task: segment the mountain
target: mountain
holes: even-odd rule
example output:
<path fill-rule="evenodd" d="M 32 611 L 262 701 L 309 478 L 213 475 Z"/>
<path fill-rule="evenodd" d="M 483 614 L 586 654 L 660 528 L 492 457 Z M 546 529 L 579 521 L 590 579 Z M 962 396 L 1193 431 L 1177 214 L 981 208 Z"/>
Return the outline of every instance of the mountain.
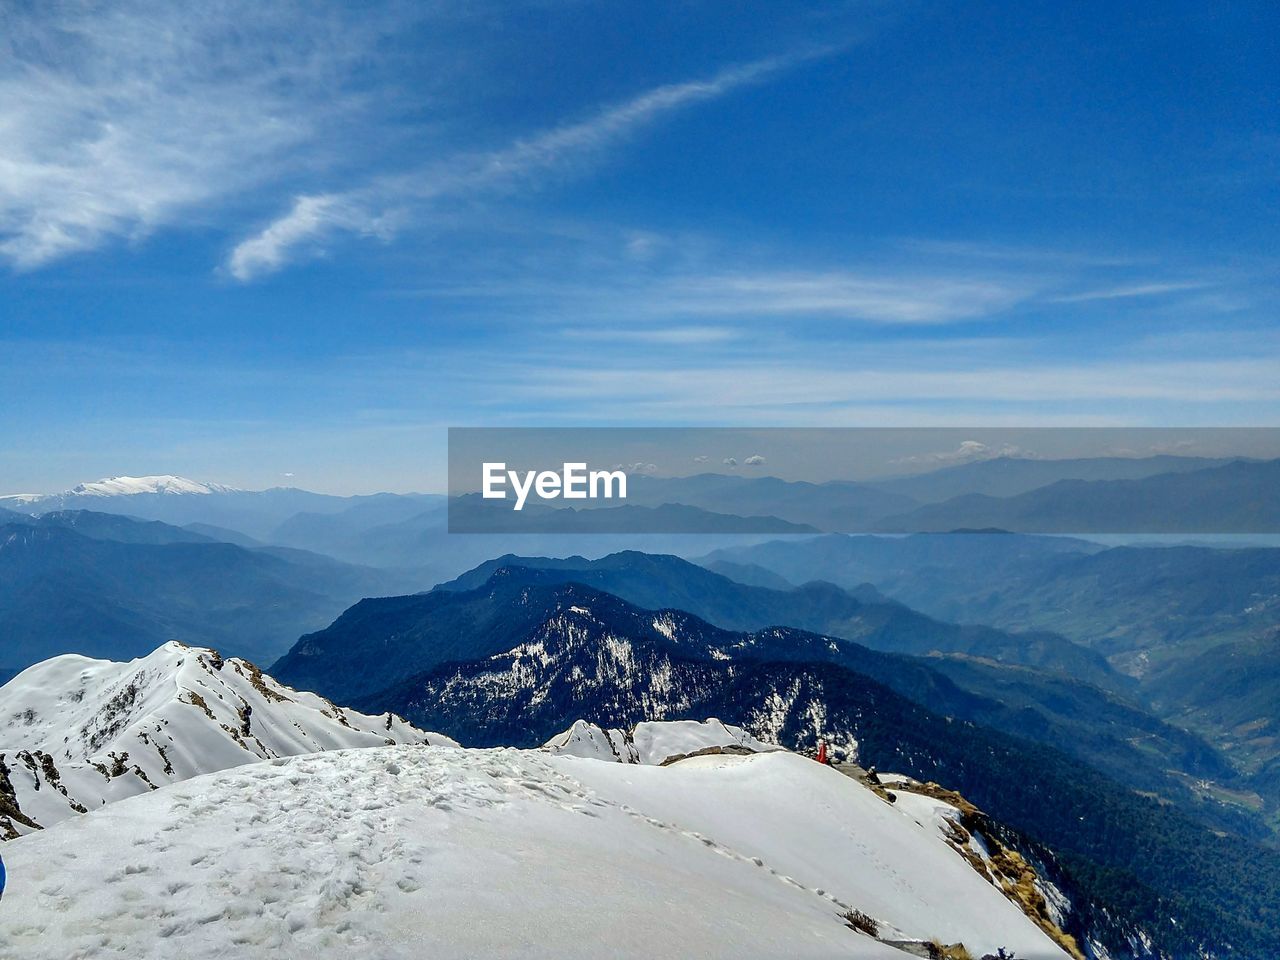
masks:
<path fill-rule="evenodd" d="M 1248 834 L 1264 833 L 1262 825 L 1224 806 L 1200 784 L 1233 784 L 1237 774 L 1207 743 L 1150 715 L 1132 704 L 1078 680 L 965 656 L 916 658 L 880 652 L 855 643 L 796 630 L 763 627 L 747 635 L 710 627 L 696 617 L 718 618 L 731 625 L 786 622 L 789 614 L 802 622 L 833 587 L 815 584 L 812 592 L 799 590 L 786 607 L 770 592 L 734 584 L 675 558 L 622 553 L 594 562 L 577 559 L 536 561 L 546 568 L 502 566 L 513 558 L 496 560 L 426 595 L 363 601 L 325 630 L 303 638 L 271 669 L 294 686 L 315 689 L 343 702 L 355 702 L 403 679 L 449 661 L 483 659 L 510 649 L 585 590 L 619 614 L 631 629 L 652 634 L 657 623 L 679 622 L 702 637 L 697 657 L 811 660 L 838 663 L 882 682 L 900 694 L 939 711 L 1053 745 L 1156 794 L 1180 802 L 1221 827 Z M 570 586 L 584 580 L 618 595 L 601 600 L 594 589 Z M 904 631 L 918 625 L 917 614 L 897 624 Z M 617 596 L 659 613 L 619 604 Z M 843 595 L 854 611 L 860 610 L 857 599 Z M 697 616 L 669 609 L 676 606 L 695 611 Z"/>
<path fill-rule="evenodd" d="M 1145 457 L 1110 457 L 1059 459 L 1039 459 L 1005 456 L 947 467 L 924 473 L 867 483 L 871 487 L 926 503 L 937 503 L 967 494 L 980 494 L 993 497 L 1011 497 L 1063 480 L 1135 480 L 1162 474 L 1182 473 L 1225 465 L 1237 458 L 1212 458 L 1160 455 Z"/>
<path fill-rule="evenodd" d="M 629 478 L 628 502 L 640 505 L 684 504 L 710 511 L 748 516 L 772 516 L 821 531 L 863 531 L 882 518 L 902 513 L 918 506 L 918 501 L 901 493 L 867 484 L 847 481 L 816 483 L 783 480 L 775 477 L 751 477 L 708 473 L 688 477 L 658 478 L 640 474 Z"/>
<path fill-rule="evenodd" d="M 87 499 L 99 499 L 134 496 L 206 496 L 216 494 L 230 494 L 244 492 L 225 485 L 195 481 L 171 475 L 136 477 L 122 476 L 81 484 L 61 493 L 44 496 L 36 495 L 20 495 L 12 497 L 0 497 L 0 501 L 10 500 L 28 505 L 38 503 L 45 505 Z"/>
<path fill-rule="evenodd" d="M 224 659 L 213 651 L 169 642 L 143 658 L 120 664 L 67 654 L 36 664 L 0 688 L 0 838 L 9 839 L 113 802 L 203 774 L 259 760 L 331 750 L 401 743 L 447 745 L 453 741 L 417 730 L 391 714 L 374 717 L 341 708 L 320 697 L 283 687 L 246 660 Z"/>
<path fill-rule="evenodd" d="M 783 591 L 795 589 L 796 584 L 760 565 L 736 563 L 723 560 L 712 560 L 702 564 L 706 569 L 739 583 L 749 586 L 754 586 Z"/>
<path fill-rule="evenodd" d="M 361 552 L 363 539 L 369 532 L 385 526 L 403 523 L 433 513 L 439 516 L 443 526 L 443 510 L 447 499 L 441 495 L 419 495 L 374 494 L 370 496 L 354 498 L 351 504 L 336 512 L 299 512 L 280 523 L 267 535 L 271 542 L 329 555 L 359 563 L 380 565 L 378 551 Z"/>
<path fill-rule="evenodd" d="M 595 716 L 604 726 L 625 728 L 641 720 L 716 716 L 743 727 L 756 739 L 811 751 L 822 738 L 840 756 L 960 789 L 979 808 L 1059 856 L 1063 886 L 1074 903 L 1096 905 L 1090 916 L 1108 916 L 1115 927 L 1087 927 L 1081 936 L 1102 940 L 1113 955 L 1137 950 L 1130 941 L 1137 929 L 1168 957 L 1225 956 L 1229 943 L 1244 956 L 1269 956 L 1280 947 L 1280 853 L 1255 842 L 1209 827 L 1179 810 L 1056 750 L 932 712 L 866 675 L 839 665 L 809 661 L 828 640 L 778 629 L 747 636 L 718 630 L 684 613 L 643 611 L 584 586 L 558 584 L 553 605 L 536 587 L 525 587 L 510 613 L 533 623 L 509 648 L 471 660 L 445 662 L 357 703 L 365 710 L 392 710 L 418 724 L 456 734 L 471 743 L 533 745 L 551 737 L 575 716 Z M 780 648 L 793 654 L 786 662 L 767 659 Z"/>
<path fill-rule="evenodd" d="M 1214 738 L 1253 774 L 1256 788 L 1266 796 L 1280 796 L 1280 629 L 1274 627 L 1252 638 L 1216 646 L 1198 655 L 1187 657 L 1152 678 L 1149 686 L 1152 698 L 1180 723 Z"/>
<path fill-rule="evenodd" d="M 883 532 L 942 532 L 958 529 L 998 529 L 1028 533 L 1280 533 L 1280 460 L 1260 461 L 1234 460 L 1220 466 L 1183 472 L 1163 473 L 1138 479 L 1106 480 L 1063 480 L 1009 497 L 967 494 L 884 519 L 871 529 Z"/>
<path fill-rule="evenodd" d="M 0 507 L 31 515 L 67 510 L 88 510 L 101 513 L 117 513 L 148 520 L 157 520 L 178 526 L 200 523 L 223 527 L 259 539 L 267 539 L 270 532 L 290 517 L 301 512 L 335 512 L 346 509 L 360 499 L 319 494 L 293 488 L 276 488 L 260 491 L 245 491 L 223 485 L 167 476 L 117 477 L 78 485 L 62 493 L 0 497 Z"/>
<path fill-rule="evenodd" d="M 667 502 L 651 505 L 632 503 L 614 506 L 591 506 L 580 509 L 529 503 L 517 514 L 507 502 L 482 499 L 479 495 L 469 494 L 455 498 L 448 508 L 449 529 L 452 533 L 621 534 L 736 534 L 740 533 L 801 534 L 819 532 L 815 526 L 780 518 L 772 513 L 739 514 L 723 510 L 712 510 L 684 503 Z"/>
<path fill-rule="evenodd" d="M 817 571 L 845 584 L 869 580 L 893 597 L 941 618 L 988 623 L 1013 631 L 1052 631 L 1093 649 L 1137 681 L 1131 692 L 1154 714 L 1207 738 L 1250 778 L 1249 790 L 1231 798 L 1247 806 L 1265 806 L 1272 823 L 1280 822 L 1280 743 L 1272 734 L 1280 729 L 1280 689 L 1270 682 L 1274 671 L 1274 626 L 1280 607 L 1280 549 L 1171 546 L 1072 548 L 1080 541 L 1015 535 L 918 535 L 904 538 L 831 536 L 803 541 L 784 541 L 718 552 L 702 562 L 753 563 L 788 577 L 801 578 Z M 935 666 L 963 685 L 958 662 L 937 661 Z M 1007 700 L 1007 690 L 990 689 L 991 695 Z"/>
<path fill-rule="evenodd" d="M 868 583 L 910 605 L 930 612 L 933 608 L 917 601 L 920 596 L 932 596 L 939 589 L 962 596 L 972 587 L 1019 581 L 1026 570 L 1063 557 L 1099 553 L 1107 548 L 1091 541 L 1072 538 L 1000 533 L 949 533 L 890 536 L 829 534 L 825 536 L 779 540 L 723 548 L 697 560 L 704 567 L 726 562 L 758 566 L 798 584 L 821 578 L 847 588 Z"/>
<path fill-rule="evenodd" d="M 123 515 L 84 510 L 61 510 L 30 517 L 23 515 L 14 522 L 37 527 L 56 527 L 71 530 L 93 539 L 140 544 L 207 543 L 218 542 L 217 538 L 189 529 L 177 527 L 157 521 L 145 521 Z"/>
<path fill-rule="evenodd" d="M 1115 665 L 1139 678 L 1157 672 L 1159 665 L 1228 641 L 1250 639 L 1273 624 L 1280 607 L 1280 549 L 1177 546 L 1126 546 L 1109 548 L 1068 538 L 973 534 L 896 537 L 827 537 L 771 543 L 718 551 L 701 561 L 755 564 L 796 582 L 819 574 L 845 587 L 869 581 L 892 598 L 946 620 L 988 623 L 1007 630 L 1052 630 L 1108 656 Z"/>
<path fill-rule="evenodd" d="M 754 629 L 775 624 L 841 626 L 860 643 L 836 645 L 836 649 L 866 655 L 870 644 L 928 652 L 943 648 L 995 657 L 1000 650 L 1034 646 L 1036 638 L 1026 640 L 983 628 L 962 628 L 928 619 L 900 605 L 867 603 L 829 584 L 815 583 L 787 593 L 742 585 L 674 557 L 624 552 L 594 562 L 578 558 L 551 560 L 506 557 L 491 561 L 425 595 L 368 599 L 352 607 L 326 629 L 303 637 L 272 669 L 286 682 L 323 691 L 342 700 L 374 692 L 396 679 L 448 660 L 476 658 L 496 652 L 540 617 L 541 610 L 524 602 L 527 589 L 535 588 L 548 603 L 554 603 L 555 585 L 574 582 L 590 584 L 644 607 L 686 609 L 728 628 Z M 375 648 L 377 657 L 364 655 Z"/>
<path fill-rule="evenodd" d="M 582 958 L 702 957 L 711 960 L 766 957 L 890 960 L 927 953 L 929 942 L 956 944 L 950 955 L 978 957 L 1007 947 L 1026 960 L 1061 960 L 1068 955 L 992 879 L 1014 871 L 965 828 L 966 812 L 943 800 L 903 793 L 891 804 L 866 785 L 790 752 L 698 757 L 665 766 L 615 764 L 530 750 L 481 751 L 400 746 L 333 752 L 242 766 L 146 794 L 4 846 L 11 882 L 3 907 L 20 921 L 6 928 L 7 943 L 28 960 L 111 953 L 210 960 L 229 956 L 302 955 L 320 960 L 497 957 Z"/>
<path fill-rule="evenodd" d="M 475 589 L 502 567 L 522 567 L 546 571 L 545 577 L 591 585 L 645 608 L 674 608 L 685 610 L 729 630 L 756 630 L 775 625 L 785 625 L 844 638 L 878 650 L 913 654 L 960 653 L 996 661 L 1036 666 L 1114 690 L 1123 686 L 1102 657 L 1058 636 L 1044 632 L 1014 635 L 980 626 L 967 627 L 940 622 L 875 594 L 856 596 L 832 584 L 816 580 L 797 588 L 780 590 L 744 584 L 676 557 L 625 551 L 592 561 L 577 556 L 562 560 L 505 556 L 487 562 L 436 589 Z"/>
<path fill-rule="evenodd" d="M 233 654 L 271 660 L 300 635 L 324 624 L 360 597 L 402 591 L 415 580 L 295 551 L 249 550 L 164 524 L 133 521 L 129 518 L 80 511 L 55 513 L 0 527 L 0 668 L 15 669 L 69 651 L 108 659 L 138 656 L 171 638 L 219 647 Z"/>

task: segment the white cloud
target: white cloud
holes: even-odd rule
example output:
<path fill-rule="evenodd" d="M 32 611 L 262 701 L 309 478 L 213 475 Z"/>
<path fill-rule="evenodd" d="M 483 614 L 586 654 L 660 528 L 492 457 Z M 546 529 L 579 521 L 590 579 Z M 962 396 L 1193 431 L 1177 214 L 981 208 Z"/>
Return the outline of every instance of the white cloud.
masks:
<path fill-rule="evenodd" d="M 1203 281 L 1189 281 L 1185 282 L 1166 282 L 1131 284 L 1098 289 L 1054 298 L 1051 302 L 1060 303 L 1074 303 L 1107 300 L 1162 296 L 1174 293 L 1205 289 L 1216 284 Z"/>
<path fill-rule="evenodd" d="M 279 269 L 286 263 L 290 251 L 297 245 L 333 228 L 340 228 L 363 235 L 389 238 L 396 216 L 391 212 L 374 217 L 344 197 L 331 195 L 312 195 L 297 198 L 290 213 L 274 222 L 261 232 L 237 245 L 227 263 L 228 270 L 238 280 L 247 281 L 258 275 Z"/>
<path fill-rule="evenodd" d="M 722 464 L 731 468 L 735 468 L 738 466 L 738 462 L 736 458 L 732 457 L 727 457 L 722 460 Z"/>
<path fill-rule="evenodd" d="M 224 0 L 197 7 L 126 2 L 110 4 L 42 4 L 9 8 L 0 45 L 0 255 L 19 268 L 34 268 L 76 251 L 93 249 L 114 238 L 136 239 L 164 226 L 184 222 L 221 201 L 299 167 L 299 147 L 310 144 L 306 156 L 319 163 L 315 137 L 351 105 L 335 89 L 338 80 L 367 51 L 378 31 L 374 16 L 347 23 L 338 14 L 309 5 Z"/>
<path fill-rule="evenodd" d="M 989 315 L 1011 307 L 1034 293 L 1034 284 L 1028 280 L 991 280 L 942 275 L 877 275 L 843 272 L 813 273 L 765 271 L 676 280 L 655 301 L 663 310 L 691 314 L 751 316 L 795 315 L 828 316 L 891 324 L 939 324 Z"/>
<path fill-rule="evenodd" d="M 227 265 L 236 277 L 244 281 L 278 269 L 291 257 L 334 232 L 370 232 L 369 225 L 385 221 L 388 211 L 447 197 L 528 185 L 536 177 L 580 163 L 675 110 L 716 99 L 764 80 L 803 61 L 834 52 L 831 48 L 816 48 L 730 67 L 707 79 L 663 85 L 601 111 L 586 120 L 559 126 L 488 153 L 461 155 L 442 165 L 431 166 L 384 178 L 345 193 L 295 199 L 293 210 L 235 246 Z"/>
<path fill-rule="evenodd" d="M 758 466 L 766 463 L 766 458 L 761 455 L 757 454 L 748 457 L 742 462 L 746 466 Z"/>
<path fill-rule="evenodd" d="M 896 459 L 890 462 L 897 464 L 960 464 L 1002 458 L 1034 458 L 1035 454 L 1014 444 L 1003 444 L 999 446 L 992 446 L 977 440 L 966 440 L 961 442 L 955 450 L 916 455 Z"/>
<path fill-rule="evenodd" d="M 643 328 L 575 327 L 562 329 L 562 334 L 573 339 L 638 344 L 682 346 L 725 343 L 740 338 L 743 332 L 722 326 L 684 326 L 678 327 Z"/>
<path fill-rule="evenodd" d="M 580 402 L 601 417 L 618 417 L 622 411 L 633 419 L 689 418 L 689 411 L 714 410 L 722 418 L 727 410 L 773 422 L 808 422 L 811 413 L 830 408 L 882 404 L 890 397 L 897 404 L 929 404 L 934 412 L 963 401 L 991 411 L 1005 404 L 1050 403 L 1063 411 L 1097 403 L 1118 415 L 1144 401 L 1166 406 L 1182 403 L 1197 404 L 1203 416 L 1210 403 L 1280 404 L 1280 383 L 1275 376 L 1277 357 L 1102 363 L 993 361 L 962 369 L 928 368 L 931 352 L 921 348 L 915 361 L 875 364 L 873 358 L 831 357 L 827 363 L 797 359 L 729 363 L 722 366 L 680 366 L 637 364 L 593 358 L 591 366 L 557 366 L 554 362 L 501 371 L 506 390 L 532 401 Z"/>

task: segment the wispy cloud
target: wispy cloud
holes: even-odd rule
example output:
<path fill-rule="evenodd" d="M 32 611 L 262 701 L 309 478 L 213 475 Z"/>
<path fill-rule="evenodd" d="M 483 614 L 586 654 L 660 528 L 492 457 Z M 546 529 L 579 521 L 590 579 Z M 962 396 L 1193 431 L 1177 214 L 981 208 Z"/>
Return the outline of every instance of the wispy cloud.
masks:
<path fill-rule="evenodd" d="M 596 327 L 571 327 L 562 329 L 561 334 L 569 339 L 601 342 L 677 346 L 720 344 L 739 339 L 742 335 L 741 331 L 722 326 L 682 326 L 678 327 L 643 328 Z"/>
<path fill-rule="evenodd" d="M 0 255 L 19 268 L 37 267 L 68 254 L 97 247 L 112 238 L 138 238 L 275 177 L 286 167 L 298 173 L 300 145 L 309 144 L 308 156 L 319 163 L 323 153 L 313 141 L 352 104 L 342 81 L 372 46 L 384 24 L 374 15 L 358 19 L 292 1 L 265 5 L 244 0 L 221 0 L 197 8 L 125 2 L 110 4 L 40 4 L 9 7 L 0 44 Z"/>
<path fill-rule="evenodd" d="M 1182 282 L 1162 282 L 1140 283 L 1114 286 L 1053 298 L 1051 302 L 1060 303 L 1073 303 L 1161 296 L 1177 293 L 1204 289 L 1216 285 L 1206 281 L 1184 281 Z"/>
<path fill-rule="evenodd" d="M 756 315 L 828 316 L 891 324 L 934 324 L 991 315 L 1014 305 L 1034 293 L 1034 283 L 1027 280 L 1003 281 L 934 274 L 926 275 L 834 273 L 757 272 L 680 280 L 670 285 L 660 306 L 676 313 L 749 316 Z"/>
<path fill-rule="evenodd" d="M 583 121 L 558 126 L 488 153 L 461 155 L 444 164 L 425 167 L 375 181 L 355 189 L 321 195 L 296 197 L 289 212 L 237 244 L 226 263 L 231 274 L 243 282 L 273 271 L 335 232 L 376 233 L 400 210 L 441 198 L 536 184 L 538 178 L 583 162 L 642 128 L 678 110 L 710 101 L 765 80 L 800 63 L 833 53 L 835 47 L 810 48 L 733 66 L 708 78 L 664 85 L 602 110 Z"/>

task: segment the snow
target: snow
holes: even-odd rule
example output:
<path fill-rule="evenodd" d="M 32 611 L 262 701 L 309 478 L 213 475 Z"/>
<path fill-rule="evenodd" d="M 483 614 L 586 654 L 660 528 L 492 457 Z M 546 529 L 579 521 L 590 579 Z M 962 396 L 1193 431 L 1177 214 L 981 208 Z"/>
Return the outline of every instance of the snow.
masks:
<path fill-rule="evenodd" d="M 0 687 L 0 763 L 5 764 L 20 812 L 40 827 L 162 785 L 257 760 L 329 750 L 400 743 L 454 744 L 447 737 L 421 732 L 396 716 L 373 717 L 338 707 L 319 696 L 286 688 L 241 659 L 223 660 L 211 650 L 170 642 L 145 657 L 124 664 L 67 654 L 36 664 Z M 0 836 L 31 831 L 30 825 L 0 815 Z"/>
<path fill-rule="evenodd" d="M 551 753 L 628 763 L 660 765 L 674 758 L 683 757 L 712 748 L 732 747 L 757 752 L 776 750 L 781 748 L 755 739 L 743 729 L 712 718 L 706 721 L 671 721 L 641 722 L 630 731 L 602 728 L 579 719 L 570 729 L 548 741 L 542 749 Z"/>
<path fill-rule="evenodd" d="M 628 732 L 579 721 L 539 750 L 467 750 L 390 715 L 369 717 L 280 685 L 248 663 L 174 642 L 125 665 L 65 655 L 26 670 L 0 690 L 0 762 L 21 814 L 0 820 L 10 884 L 0 908 L 0 959 L 281 957 L 315 960 L 505 957 L 892 958 L 905 956 L 884 940 L 963 942 L 976 957 L 1004 946 L 1026 960 L 1061 960 L 1065 954 L 953 847 L 958 810 L 944 802 L 903 792 L 892 805 L 861 782 L 715 720 L 641 723 Z M 878 920 L 880 939 L 850 929 L 842 917 L 853 908 Z M 971 837 L 969 853 L 989 856 L 979 836 Z"/>
<path fill-rule="evenodd" d="M 133 477 L 124 476 L 104 479 L 94 482 L 78 484 L 64 495 L 87 496 L 125 496 L 143 494 L 185 494 L 206 495 L 217 493 L 234 492 L 233 488 L 217 484 L 199 482 L 172 475 Z"/>
<path fill-rule="evenodd" d="M 848 777 L 789 752 L 695 757 L 666 766 L 608 763 L 536 751 L 436 749 L 402 745 L 321 753 L 244 765 L 151 791 L 5 844 L 10 884 L 0 908 L 0 959 L 65 960 L 111 955 L 145 958 L 279 957 L 318 960 L 492 957 L 563 958 L 696 956 L 702 958 L 903 958 L 903 952 L 847 927 L 840 915 L 853 906 L 885 922 L 884 934 L 965 942 L 974 955 L 1004 945 L 1028 960 L 1065 956 L 936 834 Z"/>
<path fill-rule="evenodd" d="M 60 493 L 43 495 L 23 494 L 0 496 L 0 505 L 27 506 L 47 501 L 62 501 L 77 497 L 110 497 L 146 494 L 159 495 L 205 495 L 240 492 L 235 488 L 215 483 L 201 482 L 172 475 L 159 475 L 140 477 L 122 476 L 79 484 L 69 490 Z"/>
<path fill-rule="evenodd" d="M 671 826 L 708 839 L 743 856 L 758 859 L 779 875 L 811 891 L 824 890 L 881 922 L 882 938 L 963 942 L 976 957 L 1004 946 L 1025 959 L 1063 957 L 1061 949 L 945 842 L 946 824 L 959 814 L 954 807 L 930 798 L 900 793 L 897 804 L 887 803 L 865 786 L 831 768 L 787 751 L 750 755 L 695 756 L 666 767 L 601 763 L 568 756 L 553 759 L 557 766 L 597 792 Z"/>

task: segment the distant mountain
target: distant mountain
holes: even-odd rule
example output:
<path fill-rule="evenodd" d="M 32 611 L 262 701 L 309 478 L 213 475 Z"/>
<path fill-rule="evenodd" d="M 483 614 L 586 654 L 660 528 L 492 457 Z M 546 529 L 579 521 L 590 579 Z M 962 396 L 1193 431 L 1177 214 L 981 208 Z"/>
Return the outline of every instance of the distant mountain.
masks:
<path fill-rule="evenodd" d="M 1280 795 L 1280 628 L 1272 627 L 1249 639 L 1220 645 L 1179 661 L 1150 679 L 1150 697 L 1180 724 L 1210 735 L 1239 758 L 1255 780 L 1255 788 L 1269 796 Z"/>
<path fill-rule="evenodd" d="M 260 548 L 266 546 L 264 542 L 242 533 L 214 525 L 195 522 L 183 525 L 182 529 L 216 541 L 230 543 L 250 549 Z"/>
<path fill-rule="evenodd" d="M 9 839 L 170 783 L 258 760 L 330 750 L 401 743 L 450 745 L 448 738 L 420 731 L 392 715 L 368 716 L 337 706 L 317 696 L 283 687 L 246 660 L 224 659 L 214 651 L 169 642 L 142 658 L 122 664 L 65 654 L 36 664 L 0 688 L 0 839 Z"/>
<path fill-rule="evenodd" d="M 1280 947 L 1280 925 L 1257 914 L 1280 893 L 1280 853 L 1212 829 L 1052 749 L 937 715 L 867 676 L 835 664 L 805 662 L 826 645 L 823 638 L 775 629 L 752 635 L 724 632 L 683 613 L 643 611 L 579 584 L 524 588 L 508 600 L 510 615 L 529 626 L 508 636 L 511 646 L 475 659 L 446 662 L 360 701 L 365 710 L 391 709 L 415 722 L 461 735 L 468 743 L 540 744 L 587 708 L 605 726 L 627 727 L 641 719 L 717 716 L 766 741 L 812 751 L 820 738 L 862 762 L 940 783 L 965 783 L 961 791 L 983 809 L 1059 853 L 1073 902 L 1092 903 L 1120 929 L 1086 931 L 1117 954 L 1133 948 L 1122 931 L 1154 926 L 1154 947 L 1179 958 L 1223 950 L 1227 942 L 1246 955 L 1268 955 Z M 422 599 L 474 604 L 488 591 L 454 595 L 441 591 Z M 794 655 L 784 663 L 767 659 L 783 649 Z M 500 590 L 506 574 L 498 573 L 491 589 Z"/>
<path fill-rule="evenodd" d="M 1192 727 L 1218 744 L 1247 772 L 1280 758 L 1280 745 L 1263 730 L 1280 729 L 1280 692 L 1269 685 L 1269 638 L 1280 613 L 1280 548 L 1217 549 L 1191 546 L 1101 547 L 1067 539 L 1021 536 L 921 535 L 902 538 L 837 536 L 773 543 L 717 552 L 711 559 L 757 564 L 796 580 L 818 571 L 843 584 L 869 580 L 893 597 L 944 619 L 988 623 L 1011 630 L 1051 630 L 1091 648 L 1137 680 L 1136 692 L 1164 719 Z M 1273 807 L 1280 807 L 1280 776 L 1254 781 Z"/>
<path fill-rule="evenodd" d="M 95 512 L 122 514 L 143 519 L 161 521 L 178 526 L 199 523 L 222 527 L 259 539 L 267 539 L 272 531 L 289 518 L 300 512 L 326 513 L 346 510 L 361 499 L 313 493 L 295 488 L 276 488 L 260 491 L 245 491 L 214 483 L 201 482 L 173 476 L 117 477 L 79 485 L 62 493 L 0 497 L 0 507 L 32 515 L 65 510 L 90 510 Z"/>
<path fill-rule="evenodd" d="M 619 533 L 708 534 L 764 533 L 779 534 L 802 534 L 819 532 L 815 526 L 780 518 L 774 513 L 737 513 L 723 509 L 713 510 L 684 503 L 668 502 L 652 505 L 635 504 L 629 492 L 627 504 L 614 506 L 594 506 L 581 509 L 527 503 L 518 515 L 505 501 L 486 501 L 474 494 L 456 497 L 448 508 L 449 529 L 455 533 L 615 534 Z"/>
<path fill-rule="evenodd" d="M 724 560 L 714 560 L 702 564 L 706 569 L 732 580 L 750 586 L 754 586 L 783 591 L 795 589 L 797 585 L 778 574 L 760 565 L 735 563 Z"/>
<path fill-rule="evenodd" d="M 945 532 L 950 530 L 995 528 L 1026 533 L 1280 533 L 1280 461 L 1236 461 L 1205 469 L 1160 474 L 1132 480 L 1061 480 L 1033 490 L 1008 497 L 967 494 L 884 519 L 871 529 L 883 532 Z"/>
<path fill-rule="evenodd" d="M 56 527 L 71 530 L 93 539 L 139 544 L 214 543 L 218 539 L 192 530 L 177 527 L 157 521 L 145 521 L 121 515 L 84 510 L 62 510 L 43 514 L 37 517 L 24 517 L 17 522 L 39 527 Z"/>
<path fill-rule="evenodd" d="M 662 478 L 638 475 L 629 478 L 628 503 L 641 505 L 684 504 L 714 512 L 750 516 L 773 516 L 821 531 L 860 531 L 884 517 L 902 513 L 918 505 L 913 497 L 867 484 L 847 481 L 816 483 L 783 480 L 775 477 L 751 477 L 708 473 L 688 477 Z"/>
<path fill-rule="evenodd" d="M 289 517 L 271 531 L 268 536 L 272 543 L 295 547 L 371 565 L 380 565 L 377 550 L 362 551 L 363 539 L 369 532 L 388 525 L 403 523 L 442 510 L 448 499 L 441 495 L 405 494 L 376 494 L 353 499 L 347 507 L 335 512 L 299 512 Z"/>
<path fill-rule="evenodd" d="M 648 609 L 671 608 L 685 610 L 727 629 L 756 630 L 775 625 L 785 625 L 844 638 L 878 650 L 910 654 L 959 653 L 1001 662 L 1029 665 L 1060 673 L 1116 691 L 1124 686 L 1100 656 L 1058 636 L 1042 633 L 1012 635 L 982 626 L 963 627 L 930 618 L 877 595 L 857 597 L 832 584 L 816 580 L 798 588 L 780 590 L 743 584 L 676 557 L 625 551 L 592 561 L 577 556 L 566 560 L 504 556 L 485 563 L 437 589 L 465 590 L 480 587 L 501 567 L 524 567 L 543 570 L 559 581 L 586 583 Z"/>
<path fill-rule="evenodd" d="M 1116 665 L 1140 679 L 1157 675 L 1164 665 L 1227 641 L 1249 639 L 1274 624 L 1280 609 L 1280 549 L 1177 546 L 1126 546 L 1109 548 L 1066 538 L 995 535 L 918 535 L 907 537 L 825 537 L 716 551 L 702 562 L 754 563 L 795 581 L 819 573 L 845 586 L 867 582 L 909 606 L 946 620 L 988 623 L 1003 629 L 1057 632 L 1108 657 Z"/>
<path fill-rule="evenodd" d="M 704 566 L 725 562 L 760 566 L 796 584 L 820 578 L 848 588 L 867 582 L 911 605 L 928 610 L 933 609 L 906 597 L 912 585 L 938 573 L 938 586 L 962 594 L 973 584 L 991 584 L 1016 580 L 1026 568 L 1062 557 L 1099 553 L 1107 548 L 1099 544 L 1074 538 L 986 533 L 960 534 L 917 534 L 904 537 L 836 534 L 722 548 L 697 561 Z M 931 580 L 917 592 L 932 595 L 935 585 Z"/>
<path fill-rule="evenodd" d="M 197 533 L 161 524 L 81 511 L 57 513 L 0 527 L 0 668 L 16 669 L 69 651 L 112 660 L 138 656 L 170 639 L 219 646 L 230 653 L 269 660 L 283 651 L 299 635 L 324 624 L 360 597 L 401 592 L 414 582 L 387 572 L 355 567 L 299 551 L 257 551 L 208 540 Z"/>
<path fill-rule="evenodd" d="M 1037 459 L 1013 457 L 1000 457 L 947 467 L 924 473 L 868 483 L 871 487 L 926 503 L 936 503 L 968 494 L 978 494 L 994 497 L 1011 497 L 1064 480 L 1135 480 L 1157 475 L 1187 472 L 1225 465 L 1238 458 L 1212 458 L 1160 455 L 1147 457 L 1108 457 L 1065 459 Z"/>

